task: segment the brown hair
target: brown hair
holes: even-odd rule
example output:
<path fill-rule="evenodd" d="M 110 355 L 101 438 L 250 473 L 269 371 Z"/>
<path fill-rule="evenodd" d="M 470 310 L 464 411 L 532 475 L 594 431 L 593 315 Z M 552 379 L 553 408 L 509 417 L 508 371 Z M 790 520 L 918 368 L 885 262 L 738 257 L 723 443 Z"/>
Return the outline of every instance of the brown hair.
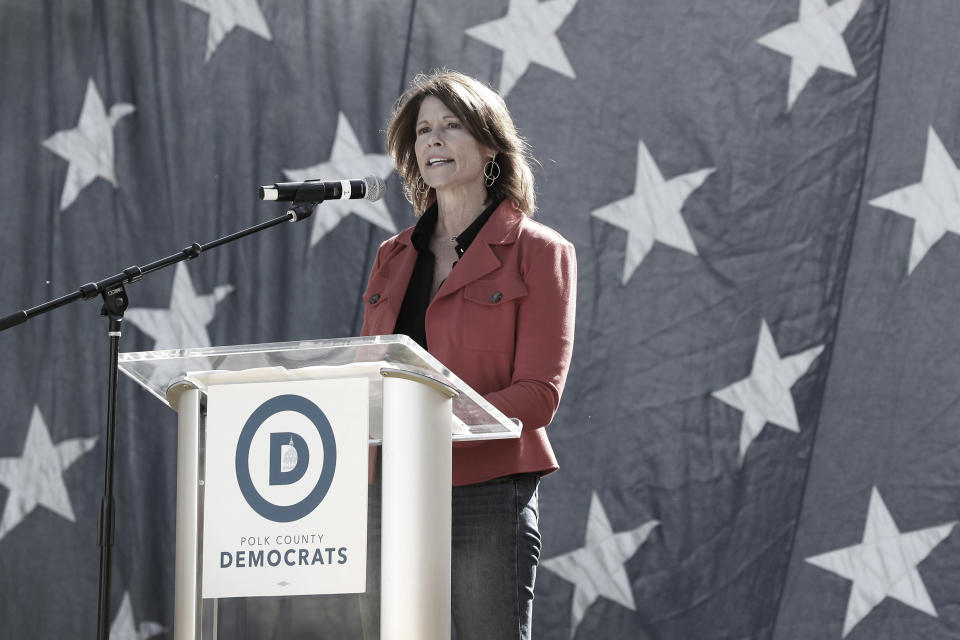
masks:
<path fill-rule="evenodd" d="M 417 185 L 420 174 L 415 153 L 416 123 L 421 103 L 426 96 L 434 96 L 443 102 L 457 117 L 470 134 L 482 144 L 496 153 L 496 161 L 500 168 L 500 177 L 486 189 L 491 200 L 510 199 L 528 216 L 532 216 L 536 208 L 533 176 L 530 163 L 535 162 L 529 150 L 529 144 L 517 131 L 504 101 L 499 94 L 478 80 L 459 72 L 444 69 L 416 76 L 407 91 L 396 102 L 386 130 L 386 147 L 404 184 L 405 194 L 419 217 L 436 199 L 434 188 L 430 188 L 425 192 L 418 192 Z"/>

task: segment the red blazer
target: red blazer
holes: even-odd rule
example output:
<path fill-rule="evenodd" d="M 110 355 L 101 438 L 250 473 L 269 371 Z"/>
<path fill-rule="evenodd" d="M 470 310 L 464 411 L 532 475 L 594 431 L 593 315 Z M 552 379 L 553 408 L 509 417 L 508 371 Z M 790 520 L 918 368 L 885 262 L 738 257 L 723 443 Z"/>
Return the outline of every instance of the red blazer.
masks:
<path fill-rule="evenodd" d="M 425 321 L 429 352 L 507 416 L 521 419 L 524 428 L 519 439 L 457 444 L 453 452 L 453 484 L 470 484 L 520 472 L 550 473 L 559 467 L 544 428 L 551 422 L 560 400 L 573 350 L 577 272 L 574 246 L 556 232 L 524 215 L 507 199 L 492 214 L 457 265 L 452 270 L 427 309 Z M 412 227 L 385 241 L 379 248 L 363 299 L 366 303 L 362 335 L 393 334 L 398 314 L 418 256 L 411 242 Z"/>

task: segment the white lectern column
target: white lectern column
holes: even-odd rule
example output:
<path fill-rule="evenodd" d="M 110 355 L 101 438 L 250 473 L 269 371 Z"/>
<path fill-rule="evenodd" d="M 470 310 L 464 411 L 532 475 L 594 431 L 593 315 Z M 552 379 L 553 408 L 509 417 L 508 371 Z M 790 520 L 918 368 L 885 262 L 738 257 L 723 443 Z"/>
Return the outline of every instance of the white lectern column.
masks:
<path fill-rule="evenodd" d="M 459 394 L 454 389 L 432 378 L 405 371 L 383 369 L 383 396 L 382 520 L 381 541 L 381 640 L 450 640 L 450 612 L 452 464 L 452 398 Z"/>
<path fill-rule="evenodd" d="M 202 535 L 203 437 L 202 392 L 191 383 L 181 382 L 168 389 L 168 400 L 178 414 L 177 489 L 176 518 L 176 552 L 174 606 L 174 640 L 217 640 L 217 600 L 203 602 L 199 591 Z"/>
<path fill-rule="evenodd" d="M 174 635 L 175 640 L 200 638 L 200 600 L 198 592 L 200 528 L 199 484 L 201 480 L 200 453 L 201 392 L 192 385 L 180 384 L 170 396 L 178 413 L 177 494 Z"/>

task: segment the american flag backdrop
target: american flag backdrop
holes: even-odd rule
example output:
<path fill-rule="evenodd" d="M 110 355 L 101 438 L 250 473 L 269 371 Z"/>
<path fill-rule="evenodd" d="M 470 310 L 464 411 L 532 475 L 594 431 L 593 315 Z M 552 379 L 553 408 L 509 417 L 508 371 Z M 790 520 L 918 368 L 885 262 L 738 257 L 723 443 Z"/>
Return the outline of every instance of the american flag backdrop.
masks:
<path fill-rule="evenodd" d="M 384 200 L 324 203 L 308 221 L 270 230 L 130 284 L 122 351 L 352 336 L 360 332 L 366 278 L 379 243 L 415 221 L 384 149 L 383 130 L 394 100 L 417 72 L 445 66 L 476 76 L 500 91 L 538 159 L 539 218 L 576 244 L 580 270 L 575 353 L 565 394 L 550 432 L 562 469 L 541 483 L 542 560 L 534 609 L 534 637 L 541 639 L 960 639 L 960 77 L 960 4 L 955 0 L 262 0 L 0 0 L 0 316 L 45 301 L 96 280 L 271 218 L 284 209 L 256 200 L 256 186 L 288 179 L 384 177 L 389 190 Z M 97 522 L 103 478 L 107 353 L 106 325 L 96 301 L 72 304 L 0 334 L 0 638 L 91 638 L 96 630 Z M 112 639 L 172 638 L 176 418 L 125 377 L 120 382 L 117 470 L 118 517 L 111 604 Z M 221 638 L 357 638 L 359 617 L 350 600 L 276 599 L 224 617 Z"/>

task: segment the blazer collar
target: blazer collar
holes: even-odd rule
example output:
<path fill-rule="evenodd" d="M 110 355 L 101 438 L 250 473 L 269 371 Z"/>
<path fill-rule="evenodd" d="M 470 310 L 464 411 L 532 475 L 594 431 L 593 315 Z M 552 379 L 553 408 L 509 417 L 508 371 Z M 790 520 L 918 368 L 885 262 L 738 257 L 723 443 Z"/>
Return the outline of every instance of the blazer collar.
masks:
<path fill-rule="evenodd" d="M 505 199 L 495 210 L 485 225 L 481 229 L 473 241 L 488 244 L 510 244 L 516 241 L 525 215 L 511 200 Z M 397 236 L 397 241 L 402 244 L 412 246 L 412 237 L 417 229 L 417 225 L 406 229 Z"/>

